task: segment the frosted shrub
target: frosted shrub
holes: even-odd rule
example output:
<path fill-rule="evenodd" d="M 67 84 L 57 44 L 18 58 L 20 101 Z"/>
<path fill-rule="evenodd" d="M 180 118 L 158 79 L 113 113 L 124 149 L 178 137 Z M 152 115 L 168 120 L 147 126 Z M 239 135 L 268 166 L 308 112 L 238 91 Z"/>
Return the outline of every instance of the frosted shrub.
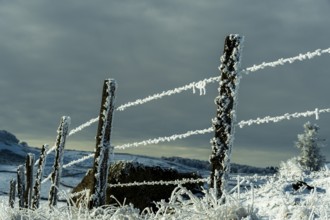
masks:
<path fill-rule="evenodd" d="M 279 172 L 280 177 L 287 180 L 298 180 L 302 179 L 304 174 L 304 170 L 300 164 L 299 165 L 298 161 L 296 157 L 294 157 L 284 162 L 282 162 L 280 163 Z"/>
<path fill-rule="evenodd" d="M 298 140 L 295 144 L 298 149 L 300 149 L 301 153 L 299 157 L 298 158 L 299 163 L 305 168 L 312 171 L 317 171 L 321 169 L 324 165 L 325 161 L 325 156 L 321 154 L 320 145 L 320 143 L 318 143 L 322 140 L 318 137 L 318 132 L 319 128 L 315 123 L 314 125 L 309 122 L 308 122 L 304 124 L 304 133 L 298 135 Z"/>

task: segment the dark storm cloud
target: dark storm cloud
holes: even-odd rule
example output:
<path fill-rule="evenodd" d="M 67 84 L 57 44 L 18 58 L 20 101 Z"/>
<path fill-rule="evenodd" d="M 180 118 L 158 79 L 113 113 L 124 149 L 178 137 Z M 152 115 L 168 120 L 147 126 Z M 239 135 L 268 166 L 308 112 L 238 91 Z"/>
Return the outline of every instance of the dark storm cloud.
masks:
<path fill-rule="evenodd" d="M 20 1 L 0 2 L 0 83 L 1 101 L 0 116 L 2 128 L 13 132 L 26 141 L 40 139 L 52 143 L 60 116 L 69 114 L 72 118 L 72 128 L 98 115 L 102 81 L 106 78 L 114 78 L 119 82 L 117 105 L 195 81 L 218 75 L 219 58 L 222 52 L 224 37 L 230 33 L 238 33 L 245 36 L 242 63 L 243 68 L 266 61 L 272 61 L 282 57 L 288 57 L 319 48 L 329 48 L 329 1 L 310 2 L 306 1 L 275 1 L 269 2 L 253 1 L 247 4 L 237 0 L 231 1 L 74 1 L 67 2 L 59 1 L 53 2 L 33 0 L 28 2 Z M 326 66 L 329 62 L 329 55 L 308 61 L 256 72 L 242 78 L 239 94 L 238 120 L 310 110 L 316 107 L 328 108 L 327 92 L 329 79 L 329 72 Z M 189 92 L 115 113 L 114 128 L 114 144 L 179 133 L 191 130 L 207 128 L 211 126 L 211 119 L 215 114 L 214 98 L 217 94 L 217 84 L 207 87 L 207 96 L 201 96 Z M 254 126 L 241 129 L 237 128 L 235 143 L 237 154 L 246 152 L 246 148 L 261 152 L 266 149 L 283 154 L 290 146 L 295 151 L 292 146 L 298 132 L 302 132 L 302 124 L 309 119 L 304 119 L 263 126 Z M 194 152 L 203 159 L 207 159 L 209 145 L 211 134 L 192 138 L 167 145 L 189 146 L 190 155 Z M 72 138 L 74 145 L 79 147 L 92 145 L 96 130 L 95 125 Z M 324 136 L 328 136 L 330 130 L 327 125 L 327 116 L 321 116 L 319 123 Z M 88 141 L 86 144 L 75 145 L 78 141 Z M 202 157 L 199 151 L 206 148 Z M 279 160 L 270 156 L 269 160 Z M 161 147 L 170 151 L 170 147 Z M 235 155 L 238 160 L 243 157 Z"/>

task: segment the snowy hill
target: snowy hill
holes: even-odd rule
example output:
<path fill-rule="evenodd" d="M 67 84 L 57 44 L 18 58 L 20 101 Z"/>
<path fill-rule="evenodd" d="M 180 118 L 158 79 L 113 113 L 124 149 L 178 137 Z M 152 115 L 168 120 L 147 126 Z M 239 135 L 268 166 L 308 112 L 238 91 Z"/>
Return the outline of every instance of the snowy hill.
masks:
<path fill-rule="evenodd" d="M 27 153 L 33 153 L 38 154 L 39 150 L 35 148 L 29 147 L 26 142 L 20 142 L 15 135 L 14 135 L 9 132 L 4 130 L 0 130 L 0 164 L 15 165 L 24 162 Z"/>

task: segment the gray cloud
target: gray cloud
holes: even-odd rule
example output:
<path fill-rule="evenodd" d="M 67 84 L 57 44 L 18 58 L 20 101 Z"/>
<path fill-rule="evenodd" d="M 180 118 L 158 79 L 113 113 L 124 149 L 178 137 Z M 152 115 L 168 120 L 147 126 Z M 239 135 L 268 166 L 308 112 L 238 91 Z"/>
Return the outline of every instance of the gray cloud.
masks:
<path fill-rule="evenodd" d="M 71 115 L 73 128 L 98 115 L 102 82 L 106 78 L 115 78 L 119 83 L 117 105 L 205 78 L 220 75 L 217 69 L 225 36 L 230 33 L 238 33 L 245 36 L 242 64 L 243 68 L 266 61 L 270 61 L 329 46 L 329 1 L 308 2 L 296 1 L 251 2 L 246 4 L 236 0 L 228 2 L 214 1 L 91 1 L 54 2 L 34 0 L 27 2 L 0 2 L 0 94 L 0 118 L 3 128 L 16 133 L 19 138 L 36 145 L 46 141 L 50 143 L 54 141 L 59 120 L 62 115 Z M 316 107 L 327 108 L 329 73 L 327 66 L 330 58 L 326 55 L 312 60 L 261 71 L 243 77 L 239 93 L 238 120 L 310 110 Z M 113 143 L 122 143 L 210 127 L 215 111 L 214 99 L 217 94 L 217 84 L 207 87 L 207 96 L 200 96 L 189 92 L 115 113 Z M 297 133 L 301 133 L 303 123 L 308 120 L 316 121 L 312 118 L 267 125 L 237 129 L 233 159 L 257 165 L 255 159 L 243 160 L 246 149 L 266 156 L 269 149 L 269 158 L 262 160 L 274 164 L 287 157 L 286 152 L 295 153 L 293 146 Z M 207 159 L 210 147 L 209 140 L 212 134 L 192 138 L 159 146 L 158 155 L 182 154 L 182 146 L 190 146 L 185 155 Z M 96 131 L 95 125 L 71 138 L 71 148 L 91 149 Z M 321 114 L 320 126 L 322 135 L 329 138 L 328 116 Z M 152 153 L 146 147 L 140 153 Z M 324 148 L 325 153 L 330 157 L 330 150 Z"/>

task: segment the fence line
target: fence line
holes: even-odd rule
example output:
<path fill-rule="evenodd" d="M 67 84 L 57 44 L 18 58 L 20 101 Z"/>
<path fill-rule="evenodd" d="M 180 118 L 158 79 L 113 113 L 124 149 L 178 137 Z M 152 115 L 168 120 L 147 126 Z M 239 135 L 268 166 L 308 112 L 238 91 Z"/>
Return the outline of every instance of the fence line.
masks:
<path fill-rule="evenodd" d="M 136 182 L 126 183 L 108 184 L 108 186 L 112 188 L 115 187 L 124 187 L 139 186 L 143 186 L 164 185 L 180 185 L 190 183 L 194 183 L 209 182 L 211 178 L 201 178 L 197 179 L 189 178 L 184 178 L 180 180 L 166 181 L 150 181 Z M 268 180 L 272 178 L 274 178 L 275 177 L 271 175 L 261 176 L 256 175 L 250 176 L 242 176 L 238 175 L 236 176 L 231 176 L 230 179 L 233 180 L 240 180 L 239 185 L 243 184 L 245 182 L 255 181 L 262 180 Z M 87 193 L 88 190 L 84 190 L 71 194 L 70 197 L 73 197 Z M 229 192 L 230 193 L 234 192 L 237 188 L 237 186 L 233 187 Z"/>
<path fill-rule="evenodd" d="M 284 115 L 271 117 L 267 116 L 263 118 L 252 119 L 248 120 L 242 120 L 235 125 L 241 128 L 255 124 L 259 125 L 260 124 L 272 122 L 275 123 L 279 122 L 283 120 L 290 120 L 294 118 L 307 117 L 315 115 L 316 119 L 319 119 L 319 113 L 330 113 L 330 108 L 324 109 L 319 109 L 317 108 L 313 111 L 309 111 L 297 113 L 291 113 L 293 114 L 285 113 Z M 114 147 L 117 149 L 125 149 L 131 147 L 137 147 L 143 145 L 157 144 L 163 142 L 168 142 L 173 141 L 177 139 L 181 139 L 186 138 L 190 136 L 201 134 L 209 133 L 213 132 L 213 128 L 211 126 L 210 128 L 198 130 L 191 131 L 181 134 L 177 134 L 169 136 L 159 137 L 154 139 L 150 139 L 139 142 L 130 143 Z M 62 166 L 63 168 L 67 168 L 71 166 L 84 161 L 88 159 L 93 157 L 95 155 L 92 153 L 79 159 L 72 161 Z M 43 182 L 46 181 L 47 177 Z"/>
<path fill-rule="evenodd" d="M 291 113 L 293 114 L 285 113 L 284 115 L 271 117 L 267 116 L 263 118 L 252 119 L 244 121 L 244 119 L 235 125 L 241 128 L 245 126 L 250 126 L 253 124 L 260 124 L 272 122 L 275 123 L 279 122 L 283 120 L 290 120 L 293 118 L 308 117 L 314 115 L 315 115 L 316 119 L 319 119 L 319 114 L 322 113 L 330 113 L 330 108 L 324 109 L 320 109 L 320 111 L 317 107 L 314 111 L 309 111 L 297 113 Z M 130 143 L 118 146 L 115 146 L 115 149 L 121 149 L 121 150 L 132 147 L 137 147 L 142 145 L 159 144 L 157 143 L 168 142 L 173 141 L 177 139 L 182 139 L 195 135 L 201 134 L 210 133 L 214 131 L 214 127 L 210 127 L 205 129 L 190 131 L 180 134 L 176 134 L 169 136 L 160 137 L 153 139 L 144 140 L 139 142 Z"/>
<path fill-rule="evenodd" d="M 194 183 L 209 182 L 211 178 L 207 177 L 209 178 L 201 178 L 197 179 L 189 178 L 184 178 L 180 180 L 166 181 L 150 181 L 136 182 L 126 183 L 108 184 L 108 186 L 112 188 L 115 187 L 121 187 L 142 186 L 163 185 L 180 185 L 190 183 Z M 272 175 L 265 175 L 261 176 L 257 175 L 249 176 L 242 176 L 238 175 L 236 176 L 232 176 L 231 175 L 230 180 L 240 180 L 240 185 L 246 182 L 262 180 L 268 180 L 275 177 Z M 83 190 L 75 193 L 70 194 L 70 197 L 80 196 L 89 192 L 88 188 Z M 236 186 L 230 190 L 229 193 L 231 193 L 237 189 L 237 186 Z"/>
<path fill-rule="evenodd" d="M 168 96 L 174 95 L 192 89 L 194 94 L 196 89 L 200 89 L 200 95 L 205 95 L 206 91 L 205 86 L 208 84 L 220 81 L 220 76 L 216 77 L 212 77 L 201 80 L 196 82 L 192 82 L 183 86 L 151 95 L 146 97 L 142 99 L 138 99 L 132 102 L 129 102 L 120 106 L 115 109 L 118 111 L 123 111 L 128 108 L 139 105 Z M 311 59 L 324 54 L 329 53 L 330 55 L 330 48 L 322 49 L 318 49 L 312 52 L 308 52 L 304 54 L 299 54 L 299 55 L 287 58 L 281 58 L 275 61 L 268 62 L 264 62 L 258 65 L 254 65 L 250 67 L 244 69 L 240 72 L 247 74 L 263 69 L 267 67 L 274 67 L 285 64 L 289 63 L 293 63 L 297 61 L 303 61 L 307 59 Z M 71 130 L 68 136 L 70 136 L 80 131 L 94 123 L 98 121 L 98 117 L 96 117 Z"/>
<path fill-rule="evenodd" d="M 142 186 L 146 185 L 148 186 L 155 185 L 180 185 L 188 183 L 192 183 L 209 182 L 210 180 L 210 178 L 201 178 L 197 179 L 189 178 L 184 178 L 180 180 L 166 181 L 148 181 L 138 182 L 124 183 L 112 184 L 108 184 L 109 187 L 123 187 L 138 186 Z M 271 178 L 273 178 L 273 176 L 260 176 L 256 175 L 250 176 L 242 176 L 238 175 L 234 177 L 230 177 L 231 180 L 235 180 L 240 179 L 244 182 L 247 181 L 247 182 L 252 181 L 263 180 L 267 180 Z"/>
<path fill-rule="evenodd" d="M 127 103 L 120 106 L 115 110 L 122 111 L 128 108 L 138 105 L 144 104 L 153 100 L 160 99 L 166 96 L 169 96 L 180 93 L 184 91 L 192 89 L 195 94 L 195 89 L 200 89 L 200 96 L 206 93 L 205 86 L 210 83 L 216 82 L 220 80 L 220 77 L 212 77 L 196 82 L 192 82 L 186 85 L 152 95 L 142 99 L 137 99 L 136 101 Z M 257 71 L 263 69 L 267 67 L 274 67 L 285 64 L 289 63 L 293 63 L 297 61 L 303 61 L 307 59 L 311 59 L 322 55 L 330 52 L 330 48 L 322 49 L 318 49 L 312 52 L 308 52 L 304 54 L 300 54 L 296 56 L 287 58 L 281 58 L 276 61 L 259 64 L 242 70 L 242 73 L 248 74 L 248 73 Z M 200 134 L 209 133 L 213 131 L 212 127 L 206 129 L 191 131 L 181 134 L 174 135 L 145 140 L 140 142 L 137 142 L 121 145 L 114 148 L 119 149 L 125 149 L 129 147 L 135 147 L 143 145 L 156 144 L 163 142 L 169 142 L 177 139 L 181 139 L 186 138 L 190 136 Z M 307 117 L 314 114 L 318 120 L 318 113 L 330 112 L 329 109 L 323 109 L 318 111 L 309 111 L 302 113 L 285 114 L 281 116 L 271 117 L 267 116 L 261 119 L 260 118 L 243 121 L 239 122 L 238 125 L 241 128 L 245 126 L 249 126 L 253 124 L 259 124 L 271 122 L 276 122 L 287 119 L 303 117 Z M 80 131 L 98 121 L 98 116 L 88 121 L 73 129 L 69 132 L 68 137 Z M 75 161 L 72 161 L 62 167 L 66 168 L 73 165 L 84 161 L 92 157 L 93 154 L 88 155 Z M 55 148 L 55 145 L 47 151 L 47 154 L 51 153 Z M 46 178 L 42 183 L 48 180 Z M 37 164 L 38 160 L 34 163 Z"/>

